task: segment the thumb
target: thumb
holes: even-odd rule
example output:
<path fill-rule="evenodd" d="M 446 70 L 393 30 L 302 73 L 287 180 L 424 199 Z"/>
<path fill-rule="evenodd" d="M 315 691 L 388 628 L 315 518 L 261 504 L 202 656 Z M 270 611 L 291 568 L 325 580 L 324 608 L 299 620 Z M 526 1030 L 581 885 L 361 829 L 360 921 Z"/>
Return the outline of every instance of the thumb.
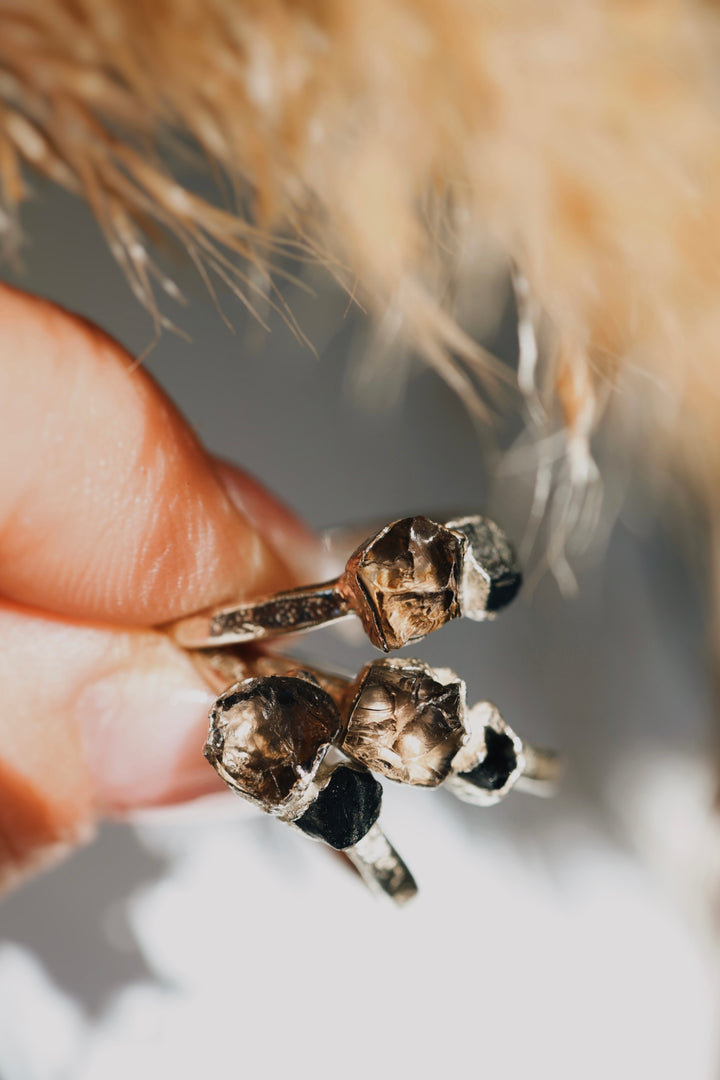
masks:
<path fill-rule="evenodd" d="M 235 597 L 250 596 L 292 583 L 291 563 L 300 567 L 313 547 L 307 530 L 260 486 L 240 472 L 214 462 L 154 381 L 102 333 L 49 304 L 0 288 L 0 406 L 3 411 L 0 426 L 0 886 L 57 857 L 92 831 L 98 817 L 138 807 L 185 799 L 215 788 L 219 782 L 201 755 L 211 697 L 187 656 L 162 634 L 147 627 Z"/>
<path fill-rule="evenodd" d="M 285 562 L 234 504 L 220 478 L 216 465 L 182 417 L 150 376 L 119 346 L 98 329 L 45 302 L 0 286 L 0 557 L 0 596 L 70 617 L 137 625 L 161 624 L 216 603 L 271 590 L 289 577 Z"/>

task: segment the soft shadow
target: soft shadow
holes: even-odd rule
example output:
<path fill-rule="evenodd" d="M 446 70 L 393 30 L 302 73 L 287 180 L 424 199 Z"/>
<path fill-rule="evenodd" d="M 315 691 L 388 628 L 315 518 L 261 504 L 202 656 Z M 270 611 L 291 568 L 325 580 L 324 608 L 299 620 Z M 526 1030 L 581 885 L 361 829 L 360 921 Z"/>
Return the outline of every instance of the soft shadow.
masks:
<path fill-rule="evenodd" d="M 111 997 L 130 983 L 150 981 L 153 977 L 134 939 L 127 917 L 127 902 L 136 891 L 158 880 L 166 871 L 167 859 L 144 849 L 130 828 L 118 825 L 105 825 L 92 845 L 77 852 L 63 865 L 12 893 L 0 905 L 0 942 L 11 942 L 27 948 L 38 958 L 57 985 L 77 1001 L 90 1017 L 100 1015 Z"/>

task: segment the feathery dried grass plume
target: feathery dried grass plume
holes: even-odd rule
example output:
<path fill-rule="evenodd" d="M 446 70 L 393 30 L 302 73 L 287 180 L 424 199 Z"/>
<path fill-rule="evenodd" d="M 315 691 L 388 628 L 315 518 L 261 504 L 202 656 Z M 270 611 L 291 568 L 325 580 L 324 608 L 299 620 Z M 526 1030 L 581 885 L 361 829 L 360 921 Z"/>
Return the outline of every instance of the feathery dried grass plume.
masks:
<path fill-rule="evenodd" d="M 174 233 L 204 274 L 213 271 L 241 288 L 249 303 L 278 254 L 287 249 L 318 258 L 467 394 L 470 386 L 462 362 L 477 362 L 479 353 L 441 301 L 448 260 L 469 274 L 482 265 L 517 266 L 522 296 L 544 313 L 552 332 L 542 363 L 527 333 L 519 376 L 532 420 L 547 435 L 553 402 L 560 403 L 570 490 L 593 478 L 589 441 L 611 384 L 634 372 L 635 388 L 625 391 L 627 410 L 656 454 L 681 463 L 711 512 L 718 506 L 720 394 L 720 88 L 717 8 L 699 0 L 505 0 L 236 0 L 0 0 L 0 172 L 4 232 L 10 239 L 24 191 L 23 163 L 87 198 L 139 298 L 156 313 L 155 288 L 174 289 L 152 263 L 150 242 L 157 227 Z M 208 204 L 173 177 L 161 152 L 165 144 L 187 148 L 188 137 L 229 178 L 237 201 L 228 209 Z M 235 256 L 252 269 L 244 277 Z"/>

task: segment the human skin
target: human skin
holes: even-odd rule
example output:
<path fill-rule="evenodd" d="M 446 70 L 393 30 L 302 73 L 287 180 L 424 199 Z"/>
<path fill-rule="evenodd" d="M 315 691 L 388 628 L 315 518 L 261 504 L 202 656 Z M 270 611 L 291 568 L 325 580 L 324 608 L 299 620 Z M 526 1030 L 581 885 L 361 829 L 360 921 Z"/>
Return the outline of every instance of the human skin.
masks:
<path fill-rule="evenodd" d="M 148 373 L 102 331 L 44 301 L 0 285 L 0 813 L 0 891 L 52 862 L 90 835 L 99 818 L 120 815 L 132 809 L 185 800 L 217 789 L 219 782 L 200 754 L 212 697 L 185 654 L 155 627 L 213 604 L 258 595 L 293 583 L 313 563 L 313 540 L 303 524 L 245 473 L 213 459 Z"/>

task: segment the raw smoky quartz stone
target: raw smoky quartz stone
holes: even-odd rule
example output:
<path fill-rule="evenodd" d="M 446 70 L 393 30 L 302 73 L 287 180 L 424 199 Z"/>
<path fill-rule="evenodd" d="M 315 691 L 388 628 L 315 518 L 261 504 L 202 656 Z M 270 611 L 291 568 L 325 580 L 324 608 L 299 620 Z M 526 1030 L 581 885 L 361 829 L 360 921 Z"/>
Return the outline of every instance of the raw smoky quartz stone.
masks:
<path fill-rule="evenodd" d="M 360 674 L 354 698 L 349 705 L 347 729 L 342 746 L 346 752 L 369 768 L 393 780 L 420 786 L 437 786 L 447 777 L 453 760 L 466 738 L 465 717 L 465 685 L 453 672 L 435 671 L 418 660 L 377 660 L 366 666 Z"/>
<path fill-rule="evenodd" d="M 222 778 L 239 793 L 271 810 L 281 807 L 288 799 L 309 784 L 329 747 L 339 736 L 342 724 L 337 707 L 330 696 L 316 683 L 300 678 L 281 676 L 265 676 L 248 679 L 230 688 L 218 698 L 210 713 L 210 729 L 204 754 Z"/>
<path fill-rule="evenodd" d="M 335 769 L 328 783 L 305 813 L 295 820 L 295 824 L 307 834 L 326 843 L 335 849 L 342 850 L 353 846 L 366 835 L 378 819 L 381 810 L 382 786 L 367 770 L 342 765 Z"/>
<path fill-rule="evenodd" d="M 506 606 L 515 598 L 522 584 L 522 576 L 515 552 L 506 535 L 494 522 L 481 516 L 475 515 L 448 522 L 447 528 L 463 534 L 468 541 L 463 560 L 459 592 L 460 604 L 463 616 L 476 620 L 487 619 Z"/>
<path fill-rule="evenodd" d="M 345 577 L 345 587 L 352 594 L 367 633 L 373 643 L 385 652 L 399 648 L 432 632 L 461 614 L 458 602 L 459 576 L 465 538 L 421 515 L 399 520 L 388 526 L 358 550 L 350 560 Z"/>

